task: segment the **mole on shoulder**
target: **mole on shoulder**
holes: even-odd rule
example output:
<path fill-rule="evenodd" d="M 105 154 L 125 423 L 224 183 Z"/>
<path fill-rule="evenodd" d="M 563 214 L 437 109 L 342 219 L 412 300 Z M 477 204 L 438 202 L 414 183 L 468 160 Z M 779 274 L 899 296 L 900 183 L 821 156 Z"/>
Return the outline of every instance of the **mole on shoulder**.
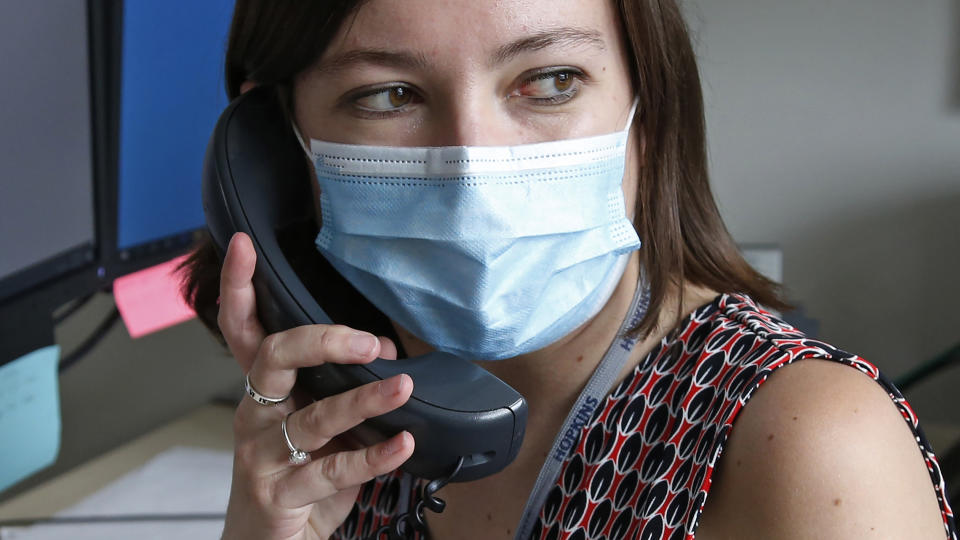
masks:
<path fill-rule="evenodd" d="M 795 421 L 799 419 L 798 418 L 797 416 L 793 416 L 793 418 L 791 418 Z"/>
<path fill-rule="evenodd" d="M 840 506 L 842 502 L 843 501 L 839 498 L 838 498 L 833 501 L 834 506 Z"/>
<path fill-rule="evenodd" d="M 769 434 L 767 438 L 768 441 L 772 441 L 774 438 L 774 434 Z"/>

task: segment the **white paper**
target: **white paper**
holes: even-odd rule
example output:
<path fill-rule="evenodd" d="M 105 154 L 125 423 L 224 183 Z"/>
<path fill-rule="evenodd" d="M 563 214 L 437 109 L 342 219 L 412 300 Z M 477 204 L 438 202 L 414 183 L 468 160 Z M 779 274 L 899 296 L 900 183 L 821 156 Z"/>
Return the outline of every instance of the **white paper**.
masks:
<path fill-rule="evenodd" d="M 129 473 L 70 508 L 60 512 L 56 516 L 112 516 L 138 514 L 163 514 L 172 515 L 195 514 L 225 514 L 231 480 L 232 456 L 230 452 L 196 448 L 174 447 L 158 455 L 142 467 Z M 29 527 L 9 527 L 0 529 L 0 540 L 48 540 L 68 538 L 75 540 L 120 540 L 219 539 L 223 526 L 222 519 L 200 521 L 157 521 L 75 524 L 40 524 Z"/>

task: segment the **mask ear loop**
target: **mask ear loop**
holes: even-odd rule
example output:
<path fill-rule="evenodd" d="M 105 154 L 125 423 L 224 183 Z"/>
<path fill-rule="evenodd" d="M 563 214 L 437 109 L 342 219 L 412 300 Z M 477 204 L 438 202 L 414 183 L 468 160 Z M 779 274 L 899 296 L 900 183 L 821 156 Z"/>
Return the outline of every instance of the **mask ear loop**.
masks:
<path fill-rule="evenodd" d="M 628 131 L 632 126 L 633 121 L 635 117 L 636 112 L 639 105 L 639 96 L 636 96 L 634 100 L 630 109 L 626 124 L 623 131 Z"/>
<path fill-rule="evenodd" d="M 306 154 L 308 158 L 313 159 L 312 152 L 310 148 L 306 143 L 302 135 L 295 122 L 291 120 L 291 126 L 294 133 L 301 147 Z"/>

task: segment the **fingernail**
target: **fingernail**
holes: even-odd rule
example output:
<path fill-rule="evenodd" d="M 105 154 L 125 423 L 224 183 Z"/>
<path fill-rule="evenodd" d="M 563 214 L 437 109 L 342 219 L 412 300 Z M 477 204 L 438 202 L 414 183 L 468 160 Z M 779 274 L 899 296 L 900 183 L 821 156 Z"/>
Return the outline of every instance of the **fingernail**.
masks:
<path fill-rule="evenodd" d="M 362 357 L 368 356 L 373 350 L 377 344 L 376 338 L 371 334 L 363 332 L 354 332 L 350 340 L 350 351 L 357 356 Z"/>
<path fill-rule="evenodd" d="M 405 437 L 403 435 L 404 432 L 401 433 L 389 440 L 385 443 L 382 449 L 382 455 L 390 455 L 394 454 L 398 452 L 403 449 Z"/>
<path fill-rule="evenodd" d="M 380 393 L 385 396 L 390 397 L 399 393 L 402 380 L 401 376 L 396 376 L 379 383 L 378 388 Z"/>

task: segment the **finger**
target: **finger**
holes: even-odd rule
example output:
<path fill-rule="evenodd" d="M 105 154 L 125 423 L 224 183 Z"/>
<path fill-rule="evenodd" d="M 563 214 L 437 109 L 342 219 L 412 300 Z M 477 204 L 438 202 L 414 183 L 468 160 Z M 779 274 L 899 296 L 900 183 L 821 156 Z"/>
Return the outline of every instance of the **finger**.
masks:
<path fill-rule="evenodd" d="M 249 370 L 265 334 L 256 314 L 256 304 L 254 288 L 252 282 L 256 261 L 256 253 L 249 237 L 242 233 L 236 233 L 231 239 L 223 265 L 220 282 L 220 304 L 218 316 L 218 324 L 231 351 L 245 373 Z"/>
<path fill-rule="evenodd" d="M 393 341 L 388 338 L 383 336 L 379 336 L 378 339 L 380 343 L 380 351 L 378 357 L 390 360 L 397 360 L 397 348 Z"/>
<path fill-rule="evenodd" d="M 362 444 L 348 444 L 348 438 L 340 435 L 365 420 L 389 412 L 405 404 L 412 393 L 413 382 L 409 375 L 401 374 L 382 381 L 368 384 L 316 402 L 287 416 L 286 423 L 287 436 L 294 448 L 313 453 L 314 457 L 362 447 Z M 289 409 L 285 407 L 263 407 L 245 399 L 235 417 L 235 440 L 243 440 L 243 456 L 249 468 L 254 468 L 268 474 L 273 474 L 290 467 L 288 460 L 290 450 L 283 439 L 280 427 L 281 420 Z"/>
<path fill-rule="evenodd" d="M 376 417 L 396 409 L 408 401 L 413 389 L 413 382 L 409 375 L 401 374 L 381 381 L 367 384 L 349 391 L 322 399 L 294 413 L 288 418 L 287 427 L 288 435 L 295 447 L 308 451 L 314 451 L 326 445 L 331 439 L 352 428 L 369 418 Z"/>
<path fill-rule="evenodd" d="M 289 508 L 298 508 L 330 497 L 343 490 L 350 489 L 396 469 L 412 455 L 415 446 L 413 436 L 404 431 L 387 440 L 374 446 L 358 450 L 331 454 L 303 466 L 294 468 L 277 482 L 274 489 L 275 501 L 279 506 Z"/>
<path fill-rule="evenodd" d="M 359 485 L 338 492 L 325 500 L 323 504 L 314 504 L 311 508 L 311 522 L 319 524 L 337 524 L 334 528 L 330 530 L 328 535 L 323 532 L 318 531 L 320 538 L 326 538 L 333 535 L 336 528 L 346 520 L 350 512 L 357 502 L 357 499 L 363 486 Z"/>
<path fill-rule="evenodd" d="M 267 336 L 261 343 L 249 373 L 251 382 L 261 394 L 272 396 L 283 396 L 290 392 L 296 379 L 296 368 L 315 366 L 326 363 L 353 364 L 367 363 L 376 358 L 380 350 L 380 341 L 371 334 L 339 325 L 311 325 L 298 327 L 287 331 Z"/>

